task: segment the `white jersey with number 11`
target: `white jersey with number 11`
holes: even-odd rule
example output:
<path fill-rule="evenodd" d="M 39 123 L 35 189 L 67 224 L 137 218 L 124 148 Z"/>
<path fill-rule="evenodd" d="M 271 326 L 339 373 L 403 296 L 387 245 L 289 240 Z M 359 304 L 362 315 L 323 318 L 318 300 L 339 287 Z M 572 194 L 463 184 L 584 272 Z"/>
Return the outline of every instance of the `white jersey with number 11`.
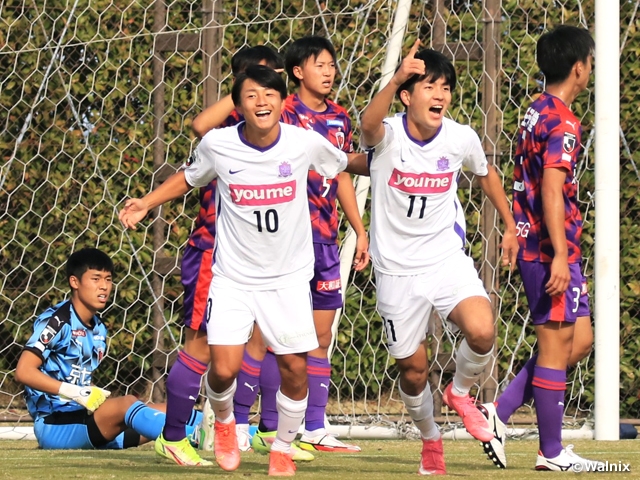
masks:
<path fill-rule="evenodd" d="M 464 213 L 457 195 L 458 176 L 463 165 L 476 175 L 484 176 L 488 174 L 487 161 L 477 134 L 469 127 L 445 118 L 437 134 L 426 142 L 415 139 L 408 133 L 405 113 L 384 120 L 385 135 L 382 141 L 369 149 L 372 199 L 371 230 L 371 254 L 374 266 L 378 272 L 390 275 L 415 275 L 425 272 L 428 267 L 438 263 L 465 246 L 465 226 Z"/>

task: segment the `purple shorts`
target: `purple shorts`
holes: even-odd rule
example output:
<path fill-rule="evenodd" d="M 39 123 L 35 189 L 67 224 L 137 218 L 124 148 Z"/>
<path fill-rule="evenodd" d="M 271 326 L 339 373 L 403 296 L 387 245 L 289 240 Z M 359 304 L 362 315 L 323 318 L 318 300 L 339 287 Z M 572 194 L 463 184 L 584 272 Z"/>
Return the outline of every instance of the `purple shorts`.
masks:
<path fill-rule="evenodd" d="M 315 256 L 314 275 L 310 283 L 313 307 L 314 310 L 335 310 L 342 307 L 342 289 L 340 273 L 340 261 L 338 248 L 337 244 L 329 244 L 313 243 Z"/>
<path fill-rule="evenodd" d="M 212 250 L 201 250 L 192 246 L 187 245 L 183 254 L 181 266 L 181 279 L 184 289 L 183 307 L 184 311 L 184 326 L 193 330 L 206 332 L 206 321 L 205 316 L 210 285 L 212 278 Z"/>
<path fill-rule="evenodd" d="M 568 288 L 563 295 L 551 297 L 545 292 L 545 285 L 550 277 L 550 263 L 530 262 L 518 260 L 518 268 L 520 272 L 534 325 L 540 325 L 549 321 L 568 322 L 575 322 L 578 317 L 590 316 L 589 300 L 586 279 L 581 272 L 581 263 L 569 264 L 571 278 Z"/>

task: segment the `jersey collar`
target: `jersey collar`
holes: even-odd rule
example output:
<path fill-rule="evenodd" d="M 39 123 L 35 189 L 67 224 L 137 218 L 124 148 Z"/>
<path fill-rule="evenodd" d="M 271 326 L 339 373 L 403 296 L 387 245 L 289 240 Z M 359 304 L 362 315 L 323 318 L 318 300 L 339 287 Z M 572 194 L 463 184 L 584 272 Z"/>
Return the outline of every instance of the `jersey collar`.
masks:
<path fill-rule="evenodd" d="M 265 152 L 273 147 L 279 142 L 282 132 L 282 124 L 280 127 L 277 137 L 273 143 L 265 147 L 261 147 L 253 144 L 247 140 L 243 132 L 245 123 L 244 121 L 238 125 L 237 129 L 241 142 L 250 147 L 261 152 Z"/>
<path fill-rule="evenodd" d="M 405 112 L 402 116 L 402 121 L 405 132 L 407 136 L 411 141 L 415 143 L 421 147 L 423 147 L 435 140 L 441 131 L 443 126 L 444 120 L 434 135 L 429 139 L 425 141 L 419 140 L 412 136 L 408 129 L 407 120 L 407 116 Z"/>

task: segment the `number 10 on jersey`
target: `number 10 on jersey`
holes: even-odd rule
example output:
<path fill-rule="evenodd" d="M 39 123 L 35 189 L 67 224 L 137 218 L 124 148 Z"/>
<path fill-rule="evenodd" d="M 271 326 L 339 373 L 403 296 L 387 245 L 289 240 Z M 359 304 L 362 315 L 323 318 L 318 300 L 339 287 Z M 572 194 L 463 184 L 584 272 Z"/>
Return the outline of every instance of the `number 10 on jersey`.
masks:
<path fill-rule="evenodd" d="M 253 212 L 256 217 L 257 224 L 257 228 L 258 232 L 263 232 L 263 225 L 267 232 L 272 233 L 278 232 L 279 225 L 279 221 L 277 211 L 274 209 L 270 209 L 263 213 L 261 211 L 257 210 Z"/>

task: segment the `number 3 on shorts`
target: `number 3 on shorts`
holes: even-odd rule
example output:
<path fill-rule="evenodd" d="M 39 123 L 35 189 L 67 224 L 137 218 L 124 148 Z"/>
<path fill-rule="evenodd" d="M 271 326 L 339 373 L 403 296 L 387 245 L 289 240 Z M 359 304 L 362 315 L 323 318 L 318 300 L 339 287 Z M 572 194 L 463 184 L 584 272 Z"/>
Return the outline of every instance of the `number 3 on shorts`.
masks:
<path fill-rule="evenodd" d="M 395 328 L 392 320 L 385 319 L 384 317 L 381 317 L 385 326 L 386 336 L 387 334 L 387 339 L 389 344 L 395 343 L 397 341 L 396 336 Z"/>
<path fill-rule="evenodd" d="M 580 300 L 581 294 L 581 289 L 576 287 L 575 287 L 571 289 L 573 290 L 572 291 L 575 295 L 573 299 L 575 305 L 573 309 L 572 308 L 572 313 L 576 313 L 579 307 Z"/>

